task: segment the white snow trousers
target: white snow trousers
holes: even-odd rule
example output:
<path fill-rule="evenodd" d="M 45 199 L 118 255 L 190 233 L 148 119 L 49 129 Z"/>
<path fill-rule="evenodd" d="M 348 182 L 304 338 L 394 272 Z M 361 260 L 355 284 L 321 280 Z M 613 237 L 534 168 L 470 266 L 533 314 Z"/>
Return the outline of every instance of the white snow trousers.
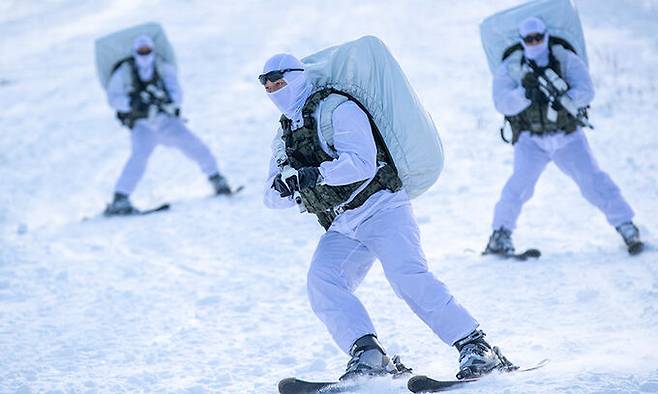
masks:
<path fill-rule="evenodd" d="M 446 286 L 428 271 L 427 263 L 421 247 L 419 231 L 409 203 L 398 207 L 380 210 L 360 224 L 352 236 L 330 230 L 322 236 L 313 257 L 308 274 L 308 293 L 312 309 L 325 325 L 339 347 L 348 354 L 351 347 L 356 340 L 366 334 L 377 334 L 363 305 L 353 293 L 362 281 L 376 258 L 380 260 L 386 277 L 395 292 L 446 344 L 450 345 L 472 332 L 479 324 L 452 296 Z"/>
<path fill-rule="evenodd" d="M 206 176 L 215 175 L 218 171 L 217 162 L 207 146 L 184 125 L 180 118 L 167 116 L 160 120 L 158 127 L 153 127 L 145 120 L 138 120 L 131 132 L 132 151 L 130 157 L 124 166 L 123 170 L 115 186 L 115 192 L 130 195 L 144 174 L 150 156 L 156 146 L 160 144 L 177 148 L 189 158 L 197 163 Z"/>
<path fill-rule="evenodd" d="M 622 196 L 618 187 L 605 172 L 600 169 L 592 153 L 582 128 L 570 134 L 559 133 L 545 136 L 532 136 L 526 132 L 522 133 L 514 148 L 514 166 L 513 173 L 503 188 L 500 199 L 496 205 L 492 226 L 494 230 L 503 227 L 514 230 L 523 205 L 533 195 L 535 184 L 548 163 L 552 160 L 560 170 L 575 181 L 585 199 L 604 213 L 609 224 L 615 227 L 625 222 L 631 221 L 634 215 L 633 211 Z"/>

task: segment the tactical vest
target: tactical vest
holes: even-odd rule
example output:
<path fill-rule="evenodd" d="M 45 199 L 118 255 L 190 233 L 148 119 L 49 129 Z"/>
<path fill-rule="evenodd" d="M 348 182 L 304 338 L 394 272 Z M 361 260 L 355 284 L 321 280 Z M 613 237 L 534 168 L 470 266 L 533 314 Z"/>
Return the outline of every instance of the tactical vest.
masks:
<path fill-rule="evenodd" d="M 518 135 L 523 131 L 527 131 L 533 134 L 543 134 L 549 132 L 562 131 L 568 134 L 576 130 L 579 124 L 577 119 L 567 112 L 564 108 L 560 108 L 557 112 L 557 119 L 554 121 L 549 120 L 547 116 L 549 102 L 540 103 L 536 102 L 532 102 L 529 106 L 520 113 L 513 116 L 506 116 L 505 118 L 510 124 L 513 135 L 513 143 L 518 139 Z M 553 53 L 553 49 L 549 49 L 549 62 L 547 66 L 538 68 L 543 72 L 545 69 L 549 68 L 556 72 L 564 80 L 564 73 L 561 67 L 561 64 Z M 522 55 L 521 62 L 521 70 L 528 60 Z M 520 85 L 521 76 L 513 76 Z"/>
<path fill-rule="evenodd" d="M 121 61 L 115 65 L 113 72 L 117 70 L 122 64 L 126 63 L 129 65 L 131 76 L 131 82 L 132 88 L 130 94 L 131 100 L 141 100 L 143 92 L 152 97 L 151 88 L 165 93 L 166 101 L 171 101 L 171 98 L 162 78 L 160 76 L 155 65 L 152 77 L 147 81 L 142 81 L 139 75 L 137 67 L 134 58 L 130 57 Z M 148 118 L 149 114 L 147 105 L 146 109 L 140 110 L 131 109 L 131 112 L 117 112 L 116 115 L 123 125 L 133 129 L 136 120 Z"/>
<path fill-rule="evenodd" d="M 298 169 L 305 167 L 319 167 L 322 162 L 335 160 L 323 150 L 318 134 L 318 129 L 324 135 L 330 150 L 334 151 L 333 144 L 333 127 L 331 123 L 331 115 L 337 106 L 347 100 L 345 94 L 334 90 L 326 88 L 312 94 L 307 100 L 302 110 L 303 126 L 293 131 L 291 120 L 282 115 L 280 122 L 283 132 L 282 137 L 289 163 L 293 168 Z M 333 222 L 337 215 L 345 211 L 359 207 L 371 196 L 377 192 L 383 190 L 397 191 L 401 189 L 402 183 L 399 177 L 382 139 L 376 138 L 378 169 L 373 179 L 355 182 L 351 184 L 338 186 L 320 185 L 300 192 L 302 200 L 308 212 L 316 215 L 320 224 L 327 230 Z M 320 123 L 320 129 L 314 114 L 320 104 L 324 99 L 329 106 L 321 108 Z M 372 130 L 376 137 L 379 133 L 374 123 L 369 117 Z"/>

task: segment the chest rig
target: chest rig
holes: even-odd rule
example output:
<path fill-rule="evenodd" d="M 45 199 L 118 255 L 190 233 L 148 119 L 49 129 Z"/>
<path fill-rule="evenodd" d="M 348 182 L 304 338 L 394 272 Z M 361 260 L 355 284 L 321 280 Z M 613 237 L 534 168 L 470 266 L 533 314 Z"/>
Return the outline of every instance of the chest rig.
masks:
<path fill-rule="evenodd" d="M 116 65 L 114 70 L 118 69 L 123 63 L 127 63 L 130 69 L 132 85 L 130 96 L 131 102 L 140 101 L 145 104 L 143 108 L 137 109 L 132 108 L 130 112 L 117 112 L 117 117 L 123 125 L 128 127 L 133 128 L 136 121 L 140 119 L 144 119 L 149 117 L 149 104 L 158 101 L 171 102 L 171 98 L 162 78 L 160 76 L 155 65 L 151 79 L 147 81 L 142 81 L 139 75 L 135 61 L 131 56 Z M 157 92 L 158 98 L 155 92 Z"/>
<path fill-rule="evenodd" d="M 399 177 L 382 139 L 377 137 L 379 133 L 373 121 L 369 120 L 376 139 L 378 169 L 374 178 L 339 186 L 319 185 L 313 188 L 300 192 L 302 200 L 308 212 L 316 215 L 320 224 L 327 230 L 337 216 L 344 211 L 359 207 L 371 196 L 377 192 L 383 190 L 397 191 L 401 189 L 402 183 Z M 324 151 L 319 139 L 317 121 L 314 114 L 321 102 L 332 94 L 348 96 L 332 89 L 326 88 L 312 94 L 306 102 L 302 110 L 303 126 L 292 131 L 292 121 L 283 115 L 280 120 L 283 132 L 282 137 L 289 163 L 293 168 L 298 169 L 305 167 L 319 167 L 322 162 L 335 160 L 332 156 Z M 335 108 L 328 108 L 332 113 Z M 330 145 L 329 150 L 335 149 Z"/>
<path fill-rule="evenodd" d="M 552 120 L 548 118 L 549 106 L 548 99 L 541 102 L 533 101 L 527 108 L 517 115 L 504 117 L 510 124 L 513 135 L 512 143 L 516 142 L 520 133 L 524 131 L 528 131 L 532 134 L 541 134 L 559 131 L 570 133 L 576 130 L 579 124 L 578 120 L 563 108 L 556 111 L 557 115 L 556 119 Z M 560 63 L 551 50 L 549 50 L 549 62 L 547 66 L 542 67 L 538 67 L 538 72 L 543 73 L 546 69 L 550 68 L 564 80 L 564 74 L 562 69 Z M 529 60 L 524 55 L 521 59 L 521 67 L 523 68 Z M 521 74 L 516 82 L 520 84 Z"/>

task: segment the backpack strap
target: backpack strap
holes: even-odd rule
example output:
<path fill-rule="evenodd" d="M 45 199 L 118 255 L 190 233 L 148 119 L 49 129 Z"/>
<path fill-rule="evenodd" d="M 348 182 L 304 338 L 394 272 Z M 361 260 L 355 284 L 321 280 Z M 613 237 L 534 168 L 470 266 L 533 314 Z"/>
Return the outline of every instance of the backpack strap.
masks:
<path fill-rule="evenodd" d="M 335 152 L 334 141 L 334 132 L 332 120 L 332 115 L 336 108 L 348 100 L 348 98 L 342 95 L 336 94 L 331 94 L 320 103 L 320 110 L 318 116 L 318 127 L 327 145 L 332 152 Z"/>

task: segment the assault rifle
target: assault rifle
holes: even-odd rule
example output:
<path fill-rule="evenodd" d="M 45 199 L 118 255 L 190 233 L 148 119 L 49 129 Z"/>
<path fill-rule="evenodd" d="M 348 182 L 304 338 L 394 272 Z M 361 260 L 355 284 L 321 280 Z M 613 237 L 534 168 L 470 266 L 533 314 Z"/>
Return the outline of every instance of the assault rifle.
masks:
<path fill-rule="evenodd" d="M 594 126 L 588 120 L 586 108 L 578 108 L 571 98 L 566 93 L 569 89 L 568 85 L 554 70 L 547 68 L 543 71 L 538 67 L 534 61 L 526 62 L 532 70 L 539 83 L 539 88 L 549 101 L 548 111 L 547 116 L 549 120 L 553 121 L 557 120 L 557 113 L 554 108 L 555 102 L 559 103 L 563 108 L 579 122 L 580 126 L 594 129 Z"/>
<path fill-rule="evenodd" d="M 150 104 L 150 106 L 154 106 L 158 111 L 166 113 L 173 116 L 179 116 L 180 111 L 171 101 L 167 94 L 164 90 L 158 89 L 154 84 L 149 84 L 144 91 L 141 92 L 141 97 L 144 102 Z"/>
<path fill-rule="evenodd" d="M 281 144 L 276 150 L 274 155 L 277 166 L 281 169 L 281 178 L 292 192 L 293 199 L 297 205 L 300 213 L 303 213 L 307 211 L 298 189 L 298 173 L 289 163 L 283 144 Z"/>

